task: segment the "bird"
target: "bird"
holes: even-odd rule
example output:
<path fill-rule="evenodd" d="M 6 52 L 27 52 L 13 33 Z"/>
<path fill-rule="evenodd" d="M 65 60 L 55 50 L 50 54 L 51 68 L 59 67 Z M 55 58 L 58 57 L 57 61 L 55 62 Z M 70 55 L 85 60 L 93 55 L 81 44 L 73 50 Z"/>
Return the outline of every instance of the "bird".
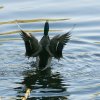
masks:
<path fill-rule="evenodd" d="M 60 60 L 63 56 L 62 52 L 64 47 L 68 42 L 70 39 L 70 31 L 64 34 L 60 35 L 61 34 L 54 36 L 54 37 L 50 39 L 48 32 L 49 34 L 49 23 L 50 22 L 46 21 L 44 27 L 44 31 L 43 36 L 39 42 L 38 40 L 35 36 L 30 33 L 26 33 L 19 25 L 20 24 L 17 24 L 20 29 L 20 35 L 24 42 L 26 51 L 25 56 L 29 58 L 32 57 L 36 57 L 37 67 L 42 70 L 44 70 L 48 68 L 49 67 L 50 67 L 51 62 L 52 58 L 54 58 Z"/>

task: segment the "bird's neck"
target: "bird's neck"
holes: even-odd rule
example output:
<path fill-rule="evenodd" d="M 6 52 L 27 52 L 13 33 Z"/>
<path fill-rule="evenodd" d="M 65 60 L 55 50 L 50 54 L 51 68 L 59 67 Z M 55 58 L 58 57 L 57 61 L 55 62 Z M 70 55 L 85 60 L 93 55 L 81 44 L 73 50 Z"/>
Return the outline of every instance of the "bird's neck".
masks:
<path fill-rule="evenodd" d="M 49 24 L 50 23 L 46 22 L 44 28 L 44 36 L 47 36 L 49 31 Z"/>

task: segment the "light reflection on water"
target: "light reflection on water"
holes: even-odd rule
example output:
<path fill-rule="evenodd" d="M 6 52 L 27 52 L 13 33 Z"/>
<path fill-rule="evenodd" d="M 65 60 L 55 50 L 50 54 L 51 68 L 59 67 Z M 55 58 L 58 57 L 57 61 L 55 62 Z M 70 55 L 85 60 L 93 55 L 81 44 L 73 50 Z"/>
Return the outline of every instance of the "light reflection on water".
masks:
<path fill-rule="evenodd" d="M 59 1 L 49 0 L 36 0 L 32 1 L 32 0 L 27 1 L 23 0 L 18 0 L 12 1 L 14 0 L 2 1 L 0 0 L 1 4 L 0 5 L 0 95 L 1 99 L 5 100 L 9 100 L 13 99 L 14 100 L 19 99 L 24 96 L 27 88 L 31 88 L 31 93 L 28 100 L 86 100 L 99 100 L 100 98 L 100 58 L 100 33 L 99 35 L 100 29 L 100 21 L 99 6 L 100 8 L 99 0 L 92 1 L 90 0 L 81 0 L 71 1 L 73 0 L 68 1 L 64 0 L 63 1 L 57 0 Z M 67 32 L 71 29 L 74 24 L 76 25 L 71 35 L 71 39 L 63 51 L 64 57 L 59 63 L 57 60 L 53 59 L 51 66 L 51 69 L 47 69 L 46 72 L 41 72 L 36 70 L 33 64 L 34 59 L 27 60 L 24 55 L 25 50 L 23 41 L 20 37 L 18 28 L 16 24 L 16 19 L 22 28 L 27 32 L 32 32 L 38 39 L 42 38 L 44 22 L 49 19 L 50 27 L 50 32 L 49 34 L 51 38 L 55 35 L 60 34 Z"/>

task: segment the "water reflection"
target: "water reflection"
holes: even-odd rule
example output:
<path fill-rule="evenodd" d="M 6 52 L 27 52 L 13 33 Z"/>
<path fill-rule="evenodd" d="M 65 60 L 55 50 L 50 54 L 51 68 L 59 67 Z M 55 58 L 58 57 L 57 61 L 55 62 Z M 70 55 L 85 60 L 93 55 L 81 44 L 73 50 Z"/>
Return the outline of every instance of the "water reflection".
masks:
<path fill-rule="evenodd" d="M 14 89 L 17 91 L 17 98 L 20 98 L 24 96 L 27 89 L 30 89 L 31 91 L 31 92 L 30 96 L 28 100 L 38 100 L 36 99 L 43 100 L 64 100 L 66 97 L 66 100 L 67 100 L 67 96 L 69 96 L 68 92 L 67 94 L 67 89 L 62 82 L 64 80 L 61 77 L 60 73 L 53 73 L 51 72 L 51 68 L 46 69 L 45 71 L 35 70 L 30 70 L 30 71 L 28 70 L 24 72 L 23 73 L 24 77 L 25 76 L 22 82 L 21 81 L 22 87 L 18 87 Z"/>

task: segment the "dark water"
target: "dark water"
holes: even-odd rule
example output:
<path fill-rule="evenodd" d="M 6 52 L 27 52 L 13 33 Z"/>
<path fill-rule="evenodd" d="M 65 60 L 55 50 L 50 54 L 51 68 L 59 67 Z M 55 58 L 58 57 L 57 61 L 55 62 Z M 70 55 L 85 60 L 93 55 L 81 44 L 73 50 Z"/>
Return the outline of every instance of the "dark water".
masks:
<path fill-rule="evenodd" d="M 27 89 L 31 89 L 31 93 L 27 100 L 100 100 L 100 5 L 99 0 L 0 0 L 0 100 L 20 100 L 24 96 Z M 25 50 L 24 48 L 24 44 L 20 37 L 18 28 L 16 24 L 16 19 L 22 28 L 27 32 L 32 32 L 39 40 L 42 36 L 44 23 L 48 18 L 50 25 L 50 37 L 58 34 L 62 34 L 70 30 L 75 23 L 76 25 L 71 35 L 71 39 L 67 46 L 66 45 L 63 52 L 64 58 L 59 61 L 53 59 L 51 66 L 51 68 L 43 72 L 37 71 L 32 63 L 33 59 L 28 60 L 24 55 Z"/>

